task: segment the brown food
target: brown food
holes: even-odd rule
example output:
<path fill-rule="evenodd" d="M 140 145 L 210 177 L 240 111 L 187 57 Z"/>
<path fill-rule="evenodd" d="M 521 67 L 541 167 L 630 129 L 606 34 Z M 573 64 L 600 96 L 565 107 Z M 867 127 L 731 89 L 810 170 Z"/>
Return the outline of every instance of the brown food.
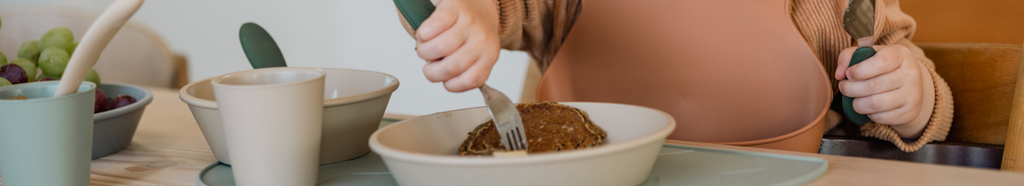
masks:
<path fill-rule="evenodd" d="M 18 96 L 7 99 L 9 100 L 27 100 L 27 97 L 23 96 L 19 94 Z"/>
<path fill-rule="evenodd" d="M 575 108 L 553 102 L 543 102 L 539 103 L 516 104 L 522 118 L 530 153 L 551 152 L 587 148 L 600 145 L 606 134 L 601 128 L 593 124 L 583 112 Z M 459 154 L 463 156 L 474 155 L 491 155 L 496 151 L 505 151 L 492 120 L 479 125 L 472 131 L 459 149 Z"/>

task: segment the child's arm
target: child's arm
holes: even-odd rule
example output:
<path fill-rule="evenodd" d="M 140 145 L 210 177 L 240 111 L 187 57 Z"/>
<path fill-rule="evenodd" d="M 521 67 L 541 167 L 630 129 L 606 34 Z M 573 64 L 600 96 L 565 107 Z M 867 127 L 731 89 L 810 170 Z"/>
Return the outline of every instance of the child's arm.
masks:
<path fill-rule="evenodd" d="M 579 0 L 432 0 L 436 7 L 433 14 L 422 23 L 418 30 L 414 32 L 400 13 L 399 17 L 406 29 L 417 41 L 417 54 L 428 63 L 423 67 L 424 74 L 430 82 L 443 82 L 446 89 L 452 92 L 461 92 L 481 86 L 487 79 L 491 69 L 496 61 L 500 49 L 525 50 L 544 67 L 549 64 L 572 22 L 579 5 Z"/>
<path fill-rule="evenodd" d="M 951 125 L 953 108 L 951 92 L 947 84 L 936 72 L 933 62 L 926 57 L 920 48 L 913 44 L 910 39 L 916 26 L 912 18 L 902 12 L 894 0 L 876 1 L 880 4 L 876 15 L 880 16 L 882 32 L 876 34 L 877 38 L 876 43 L 883 45 L 874 47 L 879 52 L 874 56 L 853 67 L 847 67 L 854 48 L 848 48 L 840 52 L 835 77 L 839 81 L 839 90 L 845 95 L 856 98 L 853 105 L 856 112 L 869 115 L 873 122 L 861 128 L 861 134 L 875 137 L 892 142 L 905 151 L 914 151 L 930 141 L 944 140 Z M 915 139 L 908 142 L 903 139 Z"/>

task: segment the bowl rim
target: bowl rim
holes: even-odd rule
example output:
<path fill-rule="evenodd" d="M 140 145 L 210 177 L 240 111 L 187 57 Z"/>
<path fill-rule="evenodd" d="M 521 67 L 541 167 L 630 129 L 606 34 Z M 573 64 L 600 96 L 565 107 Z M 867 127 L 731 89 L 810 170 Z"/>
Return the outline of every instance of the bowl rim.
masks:
<path fill-rule="evenodd" d="M 396 126 L 401 125 L 418 118 L 425 118 L 455 112 L 476 109 L 486 109 L 484 106 L 460 109 L 419 116 L 398 122 L 379 129 L 372 134 L 369 141 L 371 150 L 384 158 L 423 164 L 454 166 L 481 166 L 533 164 L 572 160 L 577 160 L 620 152 L 643 147 L 645 144 L 656 143 L 663 143 L 666 138 L 676 127 L 676 121 L 671 115 L 660 110 L 642 106 L 616 103 L 596 102 L 557 102 L 571 106 L 578 105 L 613 105 L 639 108 L 655 112 L 665 117 L 667 121 L 663 127 L 649 134 L 630 140 L 612 144 L 604 144 L 597 147 L 565 152 L 536 154 L 523 157 L 502 158 L 486 157 L 469 157 L 420 154 L 399 150 L 382 144 L 378 139 L 380 134 Z"/>
<path fill-rule="evenodd" d="M 140 99 L 139 99 L 134 103 L 118 108 L 94 114 L 94 121 L 104 120 L 116 117 L 133 112 L 142 108 L 146 106 L 153 100 L 153 96 L 152 92 L 147 89 L 143 87 L 127 83 L 113 82 L 106 82 L 97 87 L 98 90 L 104 85 L 110 85 L 127 87 L 135 89 L 141 90 L 146 94 Z"/>
<path fill-rule="evenodd" d="M 399 87 L 400 83 L 398 78 L 389 74 L 381 72 L 366 70 L 342 68 L 305 67 L 287 67 L 291 68 L 321 69 L 326 72 L 333 71 L 355 71 L 364 72 L 382 75 L 393 80 L 390 84 L 365 93 L 324 100 L 324 106 L 327 107 L 365 101 L 387 95 L 395 91 Z M 212 80 L 220 76 L 216 76 L 189 83 L 181 88 L 179 89 L 179 98 L 190 106 L 197 106 L 210 109 L 218 109 L 216 101 L 199 98 L 191 95 L 187 90 L 192 87 L 201 83 L 208 82 L 212 84 Z"/>

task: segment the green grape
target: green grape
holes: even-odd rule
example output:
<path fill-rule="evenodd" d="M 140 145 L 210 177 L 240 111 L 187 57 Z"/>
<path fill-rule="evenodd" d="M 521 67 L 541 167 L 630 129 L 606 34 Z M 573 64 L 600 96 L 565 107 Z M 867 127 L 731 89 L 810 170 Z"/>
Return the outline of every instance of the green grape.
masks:
<path fill-rule="evenodd" d="M 39 48 L 44 49 L 51 47 L 57 47 L 67 50 L 74 42 L 74 37 L 70 29 L 63 27 L 57 27 L 52 29 L 45 33 L 39 41 Z"/>
<path fill-rule="evenodd" d="M 90 69 L 90 70 L 87 74 L 84 80 L 87 81 L 92 82 L 98 86 L 100 85 L 101 81 L 100 82 L 100 77 L 95 69 Z"/>
<path fill-rule="evenodd" d="M 46 49 L 40 54 L 39 61 L 39 68 L 42 69 L 44 75 L 51 77 L 61 77 L 68 63 L 70 57 L 66 51 L 62 48 L 55 47 L 51 47 Z"/>
<path fill-rule="evenodd" d="M 3 52 L 0 52 L 0 66 L 7 64 L 8 62 L 7 58 Z"/>
<path fill-rule="evenodd" d="M 34 62 L 30 61 L 26 59 L 19 59 L 21 58 L 11 61 L 11 63 L 15 64 L 21 67 L 26 73 L 29 82 L 34 82 L 37 75 L 37 67 Z"/>
<path fill-rule="evenodd" d="M 76 42 L 75 42 L 67 48 L 66 49 L 69 54 L 69 55 L 73 55 L 73 54 L 77 47 L 79 43 L 77 40 Z"/>
<path fill-rule="evenodd" d="M 12 83 L 8 80 L 2 77 L 0 77 L 0 87 L 2 87 L 12 85 Z"/>
<path fill-rule="evenodd" d="M 27 59 L 31 61 L 37 61 L 40 53 L 39 42 L 35 40 L 29 40 L 31 41 L 26 41 L 22 43 L 19 47 L 18 52 L 18 58 L 22 58 Z"/>

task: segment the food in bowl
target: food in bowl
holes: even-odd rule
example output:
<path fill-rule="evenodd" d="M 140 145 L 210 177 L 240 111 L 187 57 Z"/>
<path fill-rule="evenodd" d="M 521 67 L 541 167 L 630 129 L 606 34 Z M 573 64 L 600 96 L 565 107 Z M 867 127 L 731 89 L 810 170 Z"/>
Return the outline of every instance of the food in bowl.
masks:
<path fill-rule="evenodd" d="M 459 156 L 458 149 L 466 134 L 482 123 L 491 119 L 486 107 L 479 107 L 442 112 L 410 118 L 381 128 L 370 137 L 369 145 L 381 158 L 399 185 L 479 185 L 483 183 L 490 185 L 638 185 L 647 179 L 665 139 L 676 128 L 675 120 L 665 112 L 645 107 L 608 103 L 558 102 L 587 113 L 590 120 L 598 125 L 608 134 L 601 145 L 591 148 L 553 153 L 540 153 L 522 157 L 502 158 Z"/>
<path fill-rule="evenodd" d="M 79 43 L 75 42 L 71 30 L 65 27 L 55 27 L 47 32 L 38 40 L 31 40 L 23 42 L 19 47 L 17 57 L 8 64 L 6 56 L 0 52 L 0 66 L 0 78 L 3 78 L 6 83 L 0 82 L 0 87 L 9 85 L 42 81 L 57 80 L 61 78 L 74 51 Z M 85 81 L 93 82 L 97 85 L 101 85 L 99 74 L 95 69 L 90 69 L 85 78 Z"/>
<path fill-rule="evenodd" d="M 601 144 L 603 139 L 607 134 L 598 126 L 591 122 L 585 113 L 576 108 L 554 102 L 545 101 L 538 103 L 520 103 L 515 106 L 520 113 L 526 135 L 527 142 L 529 146 L 528 153 L 554 152 L 587 148 L 593 147 Z M 493 119 L 477 126 L 459 148 L 459 154 L 463 156 L 480 155 L 491 155 L 497 152 L 505 151 L 493 121 Z"/>

